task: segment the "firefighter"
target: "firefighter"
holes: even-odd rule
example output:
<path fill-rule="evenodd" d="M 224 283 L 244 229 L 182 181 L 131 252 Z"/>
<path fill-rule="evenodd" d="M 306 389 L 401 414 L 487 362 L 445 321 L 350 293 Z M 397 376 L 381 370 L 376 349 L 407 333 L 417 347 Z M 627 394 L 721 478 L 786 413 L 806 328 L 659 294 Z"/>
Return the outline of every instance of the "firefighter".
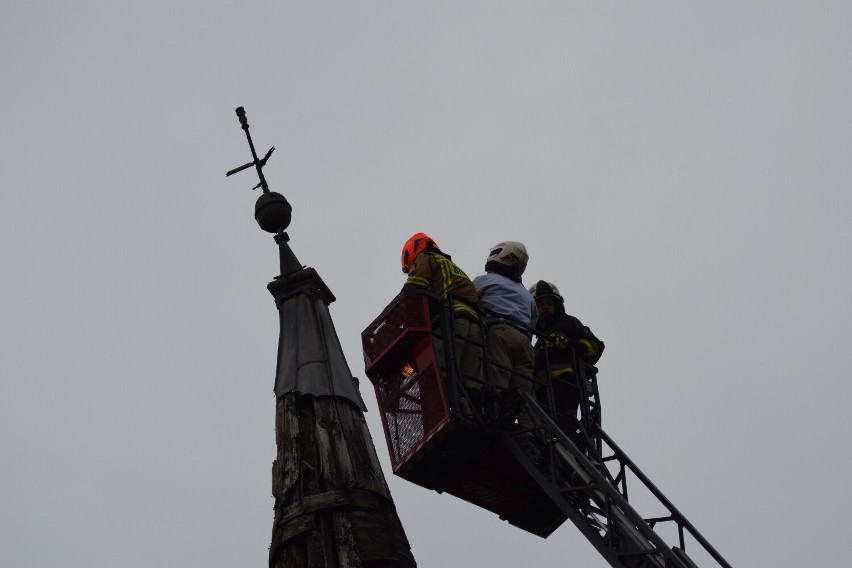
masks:
<path fill-rule="evenodd" d="M 536 303 L 539 319 L 536 331 L 538 336 L 535 346 L 535 372 L 538 400 L 542 407 L 553 411 L 554 422 L 569 436 L 575 435 L 577 413 L 582 397 L 579 380 L 574 368 L 574 362 L 594 365 L 600 358 L 605 346 L 579 319 L 566 313 L 564 306 L 564 299 L 555 285 L 541 279 L 529 289 Z M 552 409 L 547 389 L 542 387 L 552 382 L 553 404 Z"/>
<path fill-rule="evenodd" d="M 487 342 L 487 351 L 491 361 L 495 388 L 501 391 L 501 412 L 511 420 L 520 405 L 518 394 L 525 392 L 533 395 L 534 352 L 531 342 L 532 331 L 538 318 L 534 299 L 522 283 L 522 275 L 528 263 L 528 254 L 524 244 L 514 241 L 506 241 L 496 244 L 491 248 L 485 264 L 485 274 L 477 277 L 473 281 L 485 319 Z M 528 425 L 529 419 L 524 414 L 518 418 L 521 425 Z"/>
<path fill-rule="evenodd" d="M 456 362 L 462 383 L 468 390 L 481 388 L 482 382 L 482 360 L 479 347 L 482 340 L 477 295 L 471 280 L 451 259 L 449 255 L 441 251 L 433 239 L 423 233 L 416 233 L 406 241 L 403 247 L 401 261 L 403 273 L 409 274 L 402 290 L 427 289 L 445 299 L 449 298 L 452 303 L 454 325 Z M 436 359 L 443 375 L 446 366 L 442 339 L 436 336 L 434 344 Z"/>

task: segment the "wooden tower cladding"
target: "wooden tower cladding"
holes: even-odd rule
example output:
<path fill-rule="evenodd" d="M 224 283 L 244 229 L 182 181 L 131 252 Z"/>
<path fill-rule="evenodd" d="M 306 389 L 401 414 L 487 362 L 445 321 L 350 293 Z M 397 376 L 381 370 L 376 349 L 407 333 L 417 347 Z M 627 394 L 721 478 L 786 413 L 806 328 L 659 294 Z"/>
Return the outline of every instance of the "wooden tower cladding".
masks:
<path fill-rule="evenodd" d="M 271 282 L 268 288 L 275 298 L 281 326 L 275 389 L 277 457 L 271 470 L 275 511 L 269 562 L 270 568 L 399 568 L 416 566 L 381 469 L 363 413 L 365 409 L 357 384 L 344 358 L 328 309 L 334 297 L 313 268 L 299 268 Z M 298 264 L 282 262 L 292 268 Z"/>

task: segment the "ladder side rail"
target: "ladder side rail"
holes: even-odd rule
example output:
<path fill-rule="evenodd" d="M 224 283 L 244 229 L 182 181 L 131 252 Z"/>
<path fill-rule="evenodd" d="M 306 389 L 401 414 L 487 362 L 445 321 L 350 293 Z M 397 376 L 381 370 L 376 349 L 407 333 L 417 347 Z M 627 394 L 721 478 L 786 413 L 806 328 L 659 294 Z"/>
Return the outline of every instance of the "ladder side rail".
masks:
<path fill-rule="evenodd" d="M 650 565 L 660 568 L 684 568 L 675 558 L 673 551 L 662 537 L 653 532 L 653 528 L 630 520 L 624 509 L 614 502 L 613 493 L 607 490 L 601 490 L 600 486 L 593 481 L 585 471 L 579 477 L 587 479 L 584 486 L 574 486 L 566 491 L 572 493 L 584 493 L 589 504 L 580 506 L 588 506 L 587 520 L 590 513 L 606 517 L 606 529 L 605 542 L 618 553 L 618 557 L 623 561 L 621 565 L 629 565 L 635 568 L 646 568 Z M 576 459 L 566 454 L 563 445 L 555 448 L 563 464 L 576 465 Z M 628 558 L 637 563 L 627 563 Z M 595 521 L 599 521 L 597 517 L 593 517 Z"/>
<path fill-rule="evenodd" d="M 597 367 L 591 364 L 579 361 L 574 353 L 575 368 L 577 368 L 577 373 L 581 394 L 581 412 L 583 412 L 584 422 L 587 432 L 593 432 L 593 425 L 602 426 L 602 410 L 597 378 Z"/>
<path fill-rule="evenodd" d="M 602 451 L 600 439 L 593 437 L 594 425 L 601 425 L 602 415 L 602 410 L 597 382 L 597 367 L 581 361 L 577 356 L 574 348 L 570 346 L 571 362 L 579 394 L 579 405 L 580 417 L 578 426 L 580 433 L 588 447 L 594 447 L 599 457 Z M 533 377 L 536 388 L 545 390 L 546 407 L 545 411 L 553 420 L 561 409 L 557 409 L 553 392 L 554 381 L 550 362 L 549 349 L 543 347 L 545 380 L 542 384 Z M 535 333 L 539 340 L 546 341 L 546 336 L 539 333 Z M 569 416 L 568 421 L 578 422 L 577 416 Z M 541 406 L 541 398 L 537 400 Z"/>
<path fill-rule="evenodd" d="M 544 383 L 536 381 L 538 388 L 537 393 L 544 389 L 546 399 L 549 411 L 546 409 L 542 409 L 553 419 L 555 419 L 556 413 L 556 406 L 553 386 L 552 373 L 550 362 L 550 354 L 545 345 L 542 350 L 544 361 Z M 546 336 L 537 332 L 538 341 L 546 341 Z"/>
<path fill-rule="evenodd" d="M 597 433 L 600 437 L 614 453 L 614 457 L 622 467 L 632 472 L 635 476 L 669 513 L 669 517 L 651 519 L 655 522 L 674 521 L 678 527 L 679 540 L 680 548 L 685 550 L 684 530 L 690 534 L 721 567 L 728 568 L 732 567 L 695 527 L 665 496 L 612 439 L 598 426 Z"/>
<path fill-rule="evenodd" d="M 455 344 L 456 338 L 454 316 L 450 301 L 433 294 L 433 298 L 439 302 L 439 319 L 437 329 L 432 327 L 433 347 L 436 340 L 441 342 L 445 361 L 444 361 L 446 377 L 445 382 L 445 391 L 448 397 L 448 402 L 453 412 L 458 412 L 460 396 L 467 397 L 467 392 L 458 376 L 458 369 L 455 352 Z"/>
<path fill-rule="evenodd" d="M 536 401 L 544 412 L 556 423 L 557 415 L 562 411 L 557 406 L 554 390 L 555 378 L 554 380 L 550 359 L 550 350 L 546 345 L 541 348 L 544 360 L 544 373 L 541 381 L 535 376 L 532 377 L 534 390 L 537 395 L 543 390 L 546 396 L 542 397 L 536 396 Z M 547 342 L 547 334 L 541 333 L 535 330 L 530 330 L 537 339 L 537 341 Z M 573 369 L 576 368 L 576 357 L 571 347 Z M 546 399 L 546 408 L 541 406 L 541 398 Z M 586 404 L 581 401 L 581 412 L 585 411 Z M 573 419 L 576 423 L 576 415 Z M 581 391 L 581 398 L 583 395 L 583 391 Z"/>
<path fill-rule="evenodd" d="M 588 517 L 580 510 L 576 506 L 572 505 L 566 495 L 566 491 L 559 487 L 560 478 L 554 474 L 555 468 L 546 472 L 536 465 L 529 455 L 514 438 L 515 437 L 509 434 L 504 442 L 506 446 L 514 456 L 525 468 L 533 479 L 548 495 L 559 508 L 572 522 L 613 568 L 634 568 L 631 564 L 624 564 L 622 553 L 609 543 L 609 532 L 601 535 L 601 530 L 590 523 Z M 672 565 L 676 568 L 688 568 L 678 565 Z"/>
<path fill-rule="evenodd" d="M 494 383 L 490 367 L 490 363 L 487 351 L 487 340 L 484 320 L 481 315 L 478 324 L 480 331 L 480 340 L 476 341 L 466 337 L 461 337 L 455 334 L 455 314 L 452 308 L 454 297 L 450 294 L 443 303 L 443 310 L 444 318 L 451 323 L 448 327 L 452 334 L 454 340 L 452 349 L 455 353 L 455 341 L 460 341 L 476 347 L 480 355 L 480 360 L 483 366 L 482 370 L 483 374 L 483 378 L 472 377 L 468 376 L 467 378 L 481 383 L 483 387 L 491 387 Z M 461 379 L 461 373 L 459 372 L 456 377 Z"/>
<path fill-rule="evenodd" d="M 647 520 L 652 528 L 657 522 L 673 521 L 677 526 L 677 531 L 680 548 L 685 551 L 684 531 L 688 532 L 721 567 L 730 568 L 729 564 L 721 555 L 651 481 L 626 454 L 603 430 L 600 419 L 594 420 L 594 411 L 588 406 L 595 403 L 600 413 L 599 392 L 597 386 L 597 368 L 580 362 L 572 348 L 574 367 L 577 371 L 582 394 L 581 401 L 581 412 L 582 422 L 580 426 L 581 435 L 588 441 L 592 439 L 599 458 L 603 455 L 603 442 L 613 451 L 613 458 L 619 463 L 619 470 L 614 482 L 621 486 L 622 495 L 627 501 L 627 472 L 631 471 L 635 476 L 661 504 L 669 512 L 669 516 Z M 586 372 L 588 368 L 594 369 L 592 375 L 593 387 L 591 398 L 588 393 Z M 589 399 L 594 397 L 594 403 Z"/>
<path fill-rule="evenodd" d="M 591 427 L 593 420 L 592 411 L 588 402 L 589 395 L 586 382 L 585 369 L 581 366 L 575 350 L 572 346 L 570 350 L 572 362 L 572 368 L 574 372 L 579 390 L 580 398 L 580 406 L 581 424 L 585 426 L 587 432 L 593 431 Z"/>
<path fill-rule="evenodd" d="M 542 424 L 549 435 L 558 440 L 563 450 L 567 450 L 576 465 L 581 469 L 577 472 L 586 484 L 597 486 L 589 494 L 597 503 L 600 509 L 608 512 L 608 523 L 616 529 L 617 535 L 630 538 L 638 548 L 643 549 L 636 555 L 661 555 L 670 566 L 687 568 L 680 558 L 676 556 L 671 547 L 645 520 L 628 502 L 604 475 L 568 437 L 536 402 L 525 394 L 526 402 L 530 410 Z M 561 495 L 559 501 L 563 504 L 574 507 Z"/>
<path fill-rule="evenodd" d="M 456 355 L 456 341 L 462 341 L 477 348 L 482 366 L 482 378 L 466 377 L 481 384 L 482 395 L 489 396 L 494 396 L 494 382 L 492 365 L 487 348 L 487 331 L 481 313 L 479 322 L 480 340 L 476 341 L 456 334 L 455 329 L 455 314 L 453 308 L 453 298 L 450 294 L 445 299 L 430 292 L 430 296 L 433 300 L 433 306 L 437 302 L 440 307 L 440 321 L 438 327 L 432 330 L 433 343 L 443 337 L 452 339 L 443 342 L 445 356 L 446 368 L 444 380 L 447 387 L 448 400 L 454 412 L 458 413 L 461 409 L 460 397 L 472 401 L 469 390 L 461 376 L 460 365 Z M 482 428 L 486 428 L 486 422 L 494 417 L 485 415 L 473 408 L 473 420 Z M 512 370 L 498 364 L 493 365 L 510 372 Z"/>
<path fill-rule="evenodd" d="M 602 412 L 597 381 L 597 367 L 579 360 L 574 349 L 572 348 L 573 365 L 576 370 L 577 381 L 580 392 L 580 412 L 581 416 L 578 428 L 581 436 L 587 447 L 594 450 L 594 457 L 602 461 L 603 447 L 600 437 L 595 435 L 596 430 L 601 427 L 602 417 Z M 586 374 L 591 370 L 591 378 Z M 588 388 L 591 382 L 591 390 Z M 626 486 L 625 493 L 626 498 Z"/>
<path fill-rule="evenodd" d="M 597 374 L 598 368 L 592 365 L 588 365 L 593 370 L 590 381 L 593 389 L 593 396 L 594 400 L 591 404 L 595 405 L 596 418 L 595 422 L 598 427 L 602 427 L 602 405 L 600 399 L 600 393 L 598 385 Z M 594 437 L 595 444 L 594 445 L 600 457 L 602 451 L 602 443 L 600 437 Z"/>

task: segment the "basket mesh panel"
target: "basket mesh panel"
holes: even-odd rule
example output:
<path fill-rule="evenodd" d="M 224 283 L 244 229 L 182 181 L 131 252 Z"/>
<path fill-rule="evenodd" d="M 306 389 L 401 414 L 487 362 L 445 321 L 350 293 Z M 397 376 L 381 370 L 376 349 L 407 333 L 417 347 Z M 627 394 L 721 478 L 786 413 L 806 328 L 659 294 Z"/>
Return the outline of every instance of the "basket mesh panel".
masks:
<path fill-rule="evenodd" d="M 414 448 L 434 431 L 444 418 L 446 414 L 434 367 L 430 365 L 424 371 L 415 373 L 410 377 L 396 384 L 386 383 L 380 387 L 383 411 L 393 452 L 393 466 L 397 465 Z"/>

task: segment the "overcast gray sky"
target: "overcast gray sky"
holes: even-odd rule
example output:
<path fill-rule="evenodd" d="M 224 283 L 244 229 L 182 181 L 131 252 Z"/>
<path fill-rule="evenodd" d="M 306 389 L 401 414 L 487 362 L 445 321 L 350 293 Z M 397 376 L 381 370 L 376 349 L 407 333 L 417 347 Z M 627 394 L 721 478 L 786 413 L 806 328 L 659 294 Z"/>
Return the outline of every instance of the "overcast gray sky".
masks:
<path fill-rule="evenodd" d="M 481 273 L 488 247 L 504 239 L 524 241 L 531 254 L 526 280 L 551 279 L 565 293 L 567 307 L 607 343 L 599 365 L 605 429 L 733 566 L 840 566 L 851 556 L 849 375 L 852 142 L 852 9 L 847 2 L 289 2 L 252 1 L 42 2 L 5 1 L 0 9 L 0 157 L 2 267 L 0 329 L 0 566 L 258 567 L 266 563 L 273 515 L 270 474 L 275 453 L 273 385 L 278 326 L 274 303 L 264 286 L 278 273 L 276 244 L 253 222 L 254 174 L 223 175 L 251 158 L 233 109 L 244 105 L 259 152 L 277 146 L 265 171 L 270 184 L 294 205 L 291 245 L 302 263 L 315 267 L 339 299 L 330 308 L 352 371 L 361 378 L 368 422 L 415 556 L 421 566 L 607 566 L 570 522 L 543 541 L 455 498 L 427 491 L 391 476 L 374 395 L 363 373 L 359 333 L 400 289 L 399 250 L 408 235 L 425 230 L 473 277 Z"/>

